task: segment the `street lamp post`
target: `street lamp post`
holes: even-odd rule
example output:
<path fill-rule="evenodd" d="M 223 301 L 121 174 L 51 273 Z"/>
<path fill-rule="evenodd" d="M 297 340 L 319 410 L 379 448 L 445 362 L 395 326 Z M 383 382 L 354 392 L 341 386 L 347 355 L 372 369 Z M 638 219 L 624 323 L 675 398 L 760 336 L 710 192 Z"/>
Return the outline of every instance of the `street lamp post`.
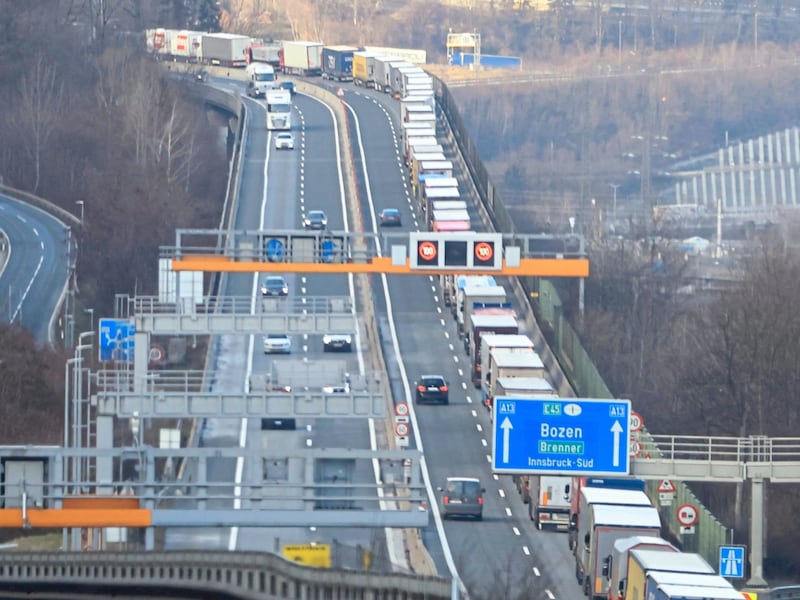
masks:
<path fill-rule="evenodd" d="M 80 206 L 80 220 L 82 226 L 84 223 L 84 208 L 85 204 L 83 200 L 77 200 L 79 201 L 75 201 L 75 204 Z"/>
<path fill-rule="evenodd" d="M 617 211 L 617 190 L 620 186 L 620 184 L 609 183 L 609 185 L 612 189 L 613 195 L 612 199 L 613 213 L 613 217 L 616 221 Z"/>
<path fill-rule="evenodd" d="M 85 310 L 84 308 L 84 313 L 89 315 L 90 319 L 90 331 L 94 332 L 94 309 L 92 308 L 86 308 Z"/>
<path fill-rule="evenodd" d="M 621 18 L 618 22 L 618 63 L 621 67 L 622 59 L 622 22 Z"/>

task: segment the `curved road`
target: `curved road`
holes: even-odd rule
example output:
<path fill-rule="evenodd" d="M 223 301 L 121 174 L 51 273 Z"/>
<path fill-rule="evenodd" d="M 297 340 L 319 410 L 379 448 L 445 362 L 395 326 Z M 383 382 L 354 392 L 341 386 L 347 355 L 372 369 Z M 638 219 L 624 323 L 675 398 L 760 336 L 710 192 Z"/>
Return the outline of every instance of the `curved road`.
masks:
<path fill-rule="evenodd" d="M 33 206 L 0 194 L 0 229 L 6 232 L 11 250 L 6 266 L 0 273 L 0 321 L 18 323 L 31 332 L 38 344 L 50 344 L 55 314 L 66 288 L 69 271 L 69 230 L 63 222 Z"/>

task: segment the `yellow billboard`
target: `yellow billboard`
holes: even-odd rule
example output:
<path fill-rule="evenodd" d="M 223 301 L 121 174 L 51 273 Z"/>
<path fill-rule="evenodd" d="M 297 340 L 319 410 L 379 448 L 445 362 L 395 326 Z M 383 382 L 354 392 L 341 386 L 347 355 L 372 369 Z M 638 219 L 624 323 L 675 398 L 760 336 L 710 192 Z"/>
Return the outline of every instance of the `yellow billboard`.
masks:
<path fill-rule="evenodd" d="M 331 547 L 327 544 L 295 544 L 291 545 L 282 545 L 282 556 L 289 560 L 305 566 L 321 568 L 330 568 L 331 564 Z"/>

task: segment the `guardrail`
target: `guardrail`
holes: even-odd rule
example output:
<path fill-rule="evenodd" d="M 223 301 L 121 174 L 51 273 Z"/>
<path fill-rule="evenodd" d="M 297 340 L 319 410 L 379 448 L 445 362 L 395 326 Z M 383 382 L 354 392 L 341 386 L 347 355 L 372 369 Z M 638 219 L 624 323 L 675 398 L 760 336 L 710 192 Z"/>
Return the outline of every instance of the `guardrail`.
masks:
<path fill-rule="evenodd" d="M 188 551 L 184 552 L 111 553 L 0 553 L 0 591 L 23 594 L 44 589 L 58 590 L 61 594 L 79 592 L 84 595 L 105 595 L 114 590 L 130 594 L 132 586 L 143 595 L 152 594 L 164 595 L 165 590 L 180 592 L 183 598 L 205 598 L 217 591 L 221 596 L 248 599 L 359 598 L 365 600 L 391 599 L 418 600 L 443 600 L 451 598 L 451 582 L 447 579 L 427 576 L 375 573 L 304 567 L 268 553 Z"/>

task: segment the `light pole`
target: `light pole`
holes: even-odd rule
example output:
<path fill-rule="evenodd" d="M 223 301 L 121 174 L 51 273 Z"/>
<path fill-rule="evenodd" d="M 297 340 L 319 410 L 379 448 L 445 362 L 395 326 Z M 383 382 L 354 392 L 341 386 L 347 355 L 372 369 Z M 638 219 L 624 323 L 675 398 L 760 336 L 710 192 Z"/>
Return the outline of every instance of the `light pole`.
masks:
<path fill-rule="evenodd" d="M 94 309 L 92 308 L 87 308 L 83 310 L 84 314 L 89 314 L 90 318 L 90 331 L 94 332 Z"/>
<path fill-rule="evenodd" d="M 617 190 L 620 186 L 620 184 L 609 183 L 609 185 L 612 189 L 613 197 L 612 195 L 613 217 L 616 221 L 617 207 Z"/>
<path fill-rule="evenodd" d="M 621 66 L 622 58 L 622 20 L 618 20 L 618 65 Z"/>
<path fill-rule="evenodd" d="M 84 223 L 84 208 L 85 204 L 83 200 L 77 200 L 79 201 L 75 201 L 75 204 L 80 206 L 80 220 L 82 226 Z"/>

